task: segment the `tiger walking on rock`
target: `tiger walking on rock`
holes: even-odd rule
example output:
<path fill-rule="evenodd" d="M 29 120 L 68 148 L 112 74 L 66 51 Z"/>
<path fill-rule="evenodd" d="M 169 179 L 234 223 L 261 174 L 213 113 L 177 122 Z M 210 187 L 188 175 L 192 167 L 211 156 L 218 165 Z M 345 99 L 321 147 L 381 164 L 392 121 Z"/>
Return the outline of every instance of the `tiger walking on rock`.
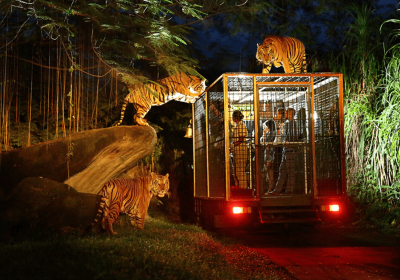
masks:
<path fill-rule="evenodd" d="M 101 224 L 102 228 L 111 234 L 118 234 L 113 229 L 112 225 L 118 217 L 120 213 L 124 213 L 128 215 L 132 225 L 140 229 L 144 229 L 145 216 L 152 196 L 155 195 L 162 197 L 169 194 L 169 175 L 158 175 L 152 172 L 150 176 L 142 177 L 134 179 L 119 178 L 111 180 L 105 183 L 101 191 L 101 201 L 97 216 L 92 224 L 93 227 L 101 218 Z"/>
<path fill-rule="evenodd" d="M 129 93 L 125 99 L 121 109 L 121 117 L 119 121 L 116 125 L 117 126 L 121 124 L 123 120 L 127 104 L 132 103 L 136 111 L 134 117 L 135 122 L 139 125 L 148 125 L 147 121 L 144 118 L 152 106 L 157 106 L 162 105 L 172 100 L 174 100 L 189 103 L 194 103 L 199 96 L 203 93 L 206 87 L 205 81 L 195 76 L 189 76 L 183 73 L 178 73 L 180 74 L 170 76 L 156 81 L 157 84 L 149 84 L 139 87 L 129 87 Z M 153 95 L 157 92 L 158 96 Z"/>

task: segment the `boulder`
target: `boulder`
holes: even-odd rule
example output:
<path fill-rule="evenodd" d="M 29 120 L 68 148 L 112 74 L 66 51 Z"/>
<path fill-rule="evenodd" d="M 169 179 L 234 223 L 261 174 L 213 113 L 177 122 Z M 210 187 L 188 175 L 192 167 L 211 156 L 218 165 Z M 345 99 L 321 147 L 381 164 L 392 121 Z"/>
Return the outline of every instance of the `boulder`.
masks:
<path fill-rule="evenodd" d="M 61 183 L 65 183 L 71 186 L 78 192 L 96 194 L 100 191 L 103 184 L 109 180 L 118 177 L 127 170 L 135 166 L 138 161 L 152 152 L 157 139 L 155 130 L 149 126 L 120 126 L 86 131 L 73 134 L 68 137 L 47 142 L 28 147 L 0 153 L 0 190 L 6 195 L 20 182 L 25 178 L 32 177 L 43 177 Z"/>
<path fill-rule="evenodd" d="M 1 208 L 0 219 L 1 236 L 17 236 L 25 232 L 35 232 L 43 234 L 52 232 L 55 233 L 65 233 L 72 230 L 81 234 L 85 232 L 90 226 L 96 215 L 100 199 L 99 195 L 80 193 L 68 185 L 50 180 L 45 178 L 37 178 L 29 177 L 22 180 L 18 185 L 13 188 L 8 197 L 3 203 Z"/>

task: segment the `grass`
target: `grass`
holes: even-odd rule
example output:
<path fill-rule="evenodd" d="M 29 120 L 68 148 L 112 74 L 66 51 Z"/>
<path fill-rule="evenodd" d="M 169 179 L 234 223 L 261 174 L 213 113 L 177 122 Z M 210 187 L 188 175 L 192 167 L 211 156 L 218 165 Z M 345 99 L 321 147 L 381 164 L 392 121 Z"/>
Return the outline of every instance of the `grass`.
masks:
<path fill-rule="evenodd" d="M 26 237 L 0 244 L 0 279 L 149 279 L 292 279 L 286 270 L 278 267 L 267 258 L 253 250 L 231 240 L 213 235 L 196 226 L 171 223 L 162 218 L 153 218 L 146 222 L 145 229 L 141 231 L 133 229 L 126 216 L 121 216 L 116 222 L 114 228 L 119 234 L 113 237 L 106 234 L 91 234 L 87 236 L 80 236 L 75 232 L 71 231 L 65 234 L 43 238 Z"/>

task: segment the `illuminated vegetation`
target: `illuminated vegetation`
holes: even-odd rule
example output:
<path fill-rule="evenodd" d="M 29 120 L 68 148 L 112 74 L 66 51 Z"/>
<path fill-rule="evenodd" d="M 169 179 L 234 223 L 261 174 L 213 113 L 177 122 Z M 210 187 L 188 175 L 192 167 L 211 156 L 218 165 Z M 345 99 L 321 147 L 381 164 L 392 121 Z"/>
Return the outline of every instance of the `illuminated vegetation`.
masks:
<path fill-rule="evenodd" d="M 331 66 L 333 71 L 344 72 L 346 101 L 345 108 L 345 127 L 347 162 L 348 167 L 347 172 L 349 193 L 361 215 L 366 221 L 371 221 L 386 230 L 399 228 L 400 224 L 400 106 L 399 94 L 400 86 L 399 72 L 400 58 L 400 46 L 392 43 L 381 34 L 388 23 L 398 23 L 398 20 L 391 20 L 383 24 L 375 19 L 372 15 L 373 10 L 366 5 L 361 7 L 353 6 L 353 22 L 347 34 L 347 44 L 344 52 L 340 54 Z M 389 50 L 384 48 L 388 45 L 392 46 Z M 397 40 L 396 36 L 392 39 Z"/>
<path fill-rule="evenodd" d="M 197 61 L 189 55 L 187 47 L 188 41 L 185 37 L 190 29 L 186 26 L 177 24 L 178 21 L 201 19 L 203 13 L 198 10 L 200 6 L 184 1 L 126 1 L 56 1 L 50 2 L 41 0 L 30 2 L 7 0 L 0 3 L 0 69 L 0 151 L 30 145 L 63 137 L 75 132 L 111 126 L 117 118 L 119 109 L 118 105 L 127 93 L 126 85 L 141 85 L 161 75 L 173 74 L 178 71 L 199 75 L 196 70 Z"/>

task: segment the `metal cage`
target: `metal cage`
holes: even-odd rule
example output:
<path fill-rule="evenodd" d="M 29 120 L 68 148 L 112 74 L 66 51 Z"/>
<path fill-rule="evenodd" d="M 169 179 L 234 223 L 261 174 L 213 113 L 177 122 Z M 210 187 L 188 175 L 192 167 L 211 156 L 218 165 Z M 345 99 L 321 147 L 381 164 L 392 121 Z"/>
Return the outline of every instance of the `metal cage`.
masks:
<path fill-rule="evenodd" d="M 343 120 L 342 74 L 328 73 L 306 74 L 257 74 L 227 73 L 220 76 L 193 105 L 195 197 L 213 199 L 222 199 L 227 201 L 240 199 L 267 200 L 276 196 L 298 197 L 305 196 L 316 198 L 326 196 L 341 196 L 345 191 Z M 232 120 L 233 111 L 240 111 L 243 117 L 242 122 L 236 123 Z"/>

